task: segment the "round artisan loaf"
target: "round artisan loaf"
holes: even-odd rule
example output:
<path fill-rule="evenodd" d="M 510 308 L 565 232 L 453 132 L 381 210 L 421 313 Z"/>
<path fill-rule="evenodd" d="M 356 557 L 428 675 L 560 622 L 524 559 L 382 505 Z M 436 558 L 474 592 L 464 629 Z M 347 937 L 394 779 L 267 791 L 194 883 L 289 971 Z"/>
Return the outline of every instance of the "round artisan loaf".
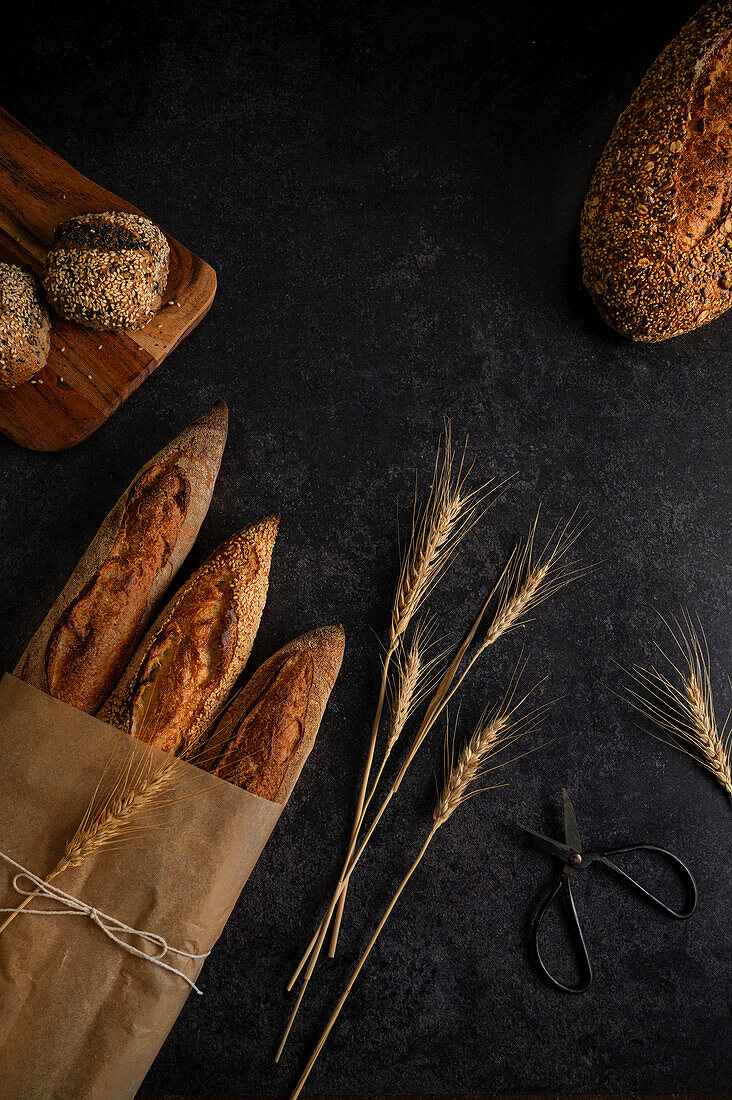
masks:
<path fill-rule="evenodd" d="M 0 390 L 11 388 L 26 381 L 43 368 L 48 356 L 50 345 L 50 324 L 48 311 L 42 299 L 38 282 L 30 271 L 21 267 L 0 262 Z"/>
<path fill-rule="evenodd" d="M 693 330 L 719 316 L 732 305 L 732 0 L 707 0 L 650 68 L 617 124 L 594 173 L 582 216 L 581 239 L 584 281 L 606 322 L 634 340 L 656 342 Z"/>
<path fill-rule="evenodd" d="M 166 238 L 150 220 L 140 215 L 118 212 L 79 215 L 58 225 L 46 262 L 44 284 L 48 299 L 59 314 L 92 329 L 107 330 L 140 329 L 150 321 L 162 304 L 168 273 L 170 251 Z"/>

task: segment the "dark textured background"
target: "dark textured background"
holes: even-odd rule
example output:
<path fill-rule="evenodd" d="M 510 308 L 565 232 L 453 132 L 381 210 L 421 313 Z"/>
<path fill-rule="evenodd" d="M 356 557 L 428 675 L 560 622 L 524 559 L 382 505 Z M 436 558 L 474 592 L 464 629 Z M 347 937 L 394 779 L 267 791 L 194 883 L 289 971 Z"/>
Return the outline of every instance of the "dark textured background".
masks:
<path fill-rule="evenodd" d="M 630 711 L 607 690 L 620 682 L 612 661 L 649 661 L 664 631 L 654 612 L 687 604 L 700 613 L 708 633 L 721 711 L 728 697 L 730 541 L 729 363 L 732 315 L 668 345 L 632 345 L 603 327 L 580 287 L 577 241 L 579 211 L 594 163 L 640 76 L 694 7 L 686 3 L 374 3 L 228 3 L 126 5 L 123 23 L 111 5 L 23 7 L 2 35 L 2 104 L 85 174 L 131 200 L 217 268 L 220 289 L 210 316 L 104 428 L 72 452 L 49 456 L 24 452 L 0 437 L 1 659 L 10 668 L 121 489 L 152 453 L 221 394 L 230 404 L 232 427 L 216 495 L 186 573 L 237 526 L 275 508 L 283 515 L 271 589 L 252 664 L 302 630 L 341 619 L 348 633 L 346 660 L 310 763 L 204 974 L 205 998 L 191 998 L 145 1083 L 145 1094 L 284 1093 L 300 1066 L 376 917 L 419 846 L 429 818 L 442 732 L 435 730 L 351 891 L 339 960 L 321 967 L 285 1058 L 276 1069 L 270 1059 L 290 1001 L 282 988 L 336 875 L 347 835 L 377 685 L 378 659 L 396 567 L 395 500 L 406 506 L 415 474 L 427 475 L 444 414 L 470 443 L 479 476 L 520 474 L 469 540 L 434 605 L 445 633 L 463 630 L 541 500 L 545 530 L 579 503 L 595 518 L 581 553 L 604 563 L 596 575 L 545 605 L 526 632 L 495 648 L 463 694 L 462 730 L 501 692 L 523 643 L 531 654 L 531 676 L 551 676 L 542 697 L 561 696 L 547 725 L 553 743 L 511 768 L 511 785 L 470 802 L 439 836 L 381 938 L 310 1081 L 322 1093 L 512 1090 L 724 1090 L 730 1083 L 729 851 L 730 805 L 704 771 L 636 730 Z M 579 903 L 596 966 L 596 984 L 583 998 L 565 998 L 540 982 L 527 955 L 527 921 L 550 872 L 550 860 L 522 846 L 512 823 L 518 817 L 557 833 L 562 784 L 572 793 L 586 844 L 653 839 L 687 858 L 699 880 L 699 911 L 685 926 L 657 916 L 598 871 L 581 884 Z"/>

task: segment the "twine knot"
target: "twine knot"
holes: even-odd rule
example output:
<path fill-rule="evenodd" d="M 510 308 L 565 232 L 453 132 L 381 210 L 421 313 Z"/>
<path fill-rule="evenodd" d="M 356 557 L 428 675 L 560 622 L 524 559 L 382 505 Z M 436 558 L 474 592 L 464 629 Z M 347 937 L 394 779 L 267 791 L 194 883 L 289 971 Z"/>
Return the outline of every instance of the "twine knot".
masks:
<path fill-rule="evenodd" d="M 164 961 L 168 954 L 196 960 L 207 958 L 210 952 L 199 954 L 184 951 L 170 946 L 162 935 L 148 931 L 136 929 L 86 903 L 36 875 L 0 850 L 0 857 L 16 869 L 12 884 L 17 893 L 27 898 L 36 896 L 53 900 L 63 907 L 58 909 L 0 908 L 0 913 L 51 916 L 86 916 L 111 940 L 125 951 L 181 978 L 198 994 L 202 993 L 193 980 L 181 970 Z M 121 936 L 137 939 L 155 951 L 142 950 Z M 31 890 L 22 884 L 24 880 L 31 884 Z"/>

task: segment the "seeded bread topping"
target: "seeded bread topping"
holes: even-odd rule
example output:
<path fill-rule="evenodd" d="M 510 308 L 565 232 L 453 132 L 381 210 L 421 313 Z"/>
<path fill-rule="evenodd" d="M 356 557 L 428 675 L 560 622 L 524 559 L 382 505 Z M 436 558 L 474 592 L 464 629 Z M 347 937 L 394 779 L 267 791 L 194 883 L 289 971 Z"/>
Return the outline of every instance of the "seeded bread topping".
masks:
<path fill-rule="evenodd" d="M 46 362 L 50 347 L 50 324 L 48 311 L 42 298 L 39 285 L 33 274 L 21 267 L 0 262 L 0 390 L 11 388 L 26 381 L 43 368 Z"/>
<path fill-rule="evenodd" d="M 155 620 L 117 686 L 97 716 L 105 722 L 165 750 L 193 755 L 211 728 L 221 706 L 249 657 L 266 601 L 270 566 L 279 520 L 270 516 L 249 525 L 222 545 L 189 579 Z"/>
<path fill-rule="evenodd" d="M 52 246 L 47 256 L 44 283 L 48 299 L 59 314 L 92 329 L 105 330 L 140 329 L 150 321 L 162 304 L 168 275 L 170 250 L 164 235 L 152 222 L 140 215 L 114 212 L 77 216 L 57 226 Z"/>
<path fill-rule="evenodd" d="M 732 303 L 732 19 L 731 0 L 709 0 L 686 25 L 649 70 L 619 120 L 595 170 L 582 215 L 581 238 L 584 281 L 606 322 L 637 341 L 660 341 L 692 330 L 723 313 Z"/>

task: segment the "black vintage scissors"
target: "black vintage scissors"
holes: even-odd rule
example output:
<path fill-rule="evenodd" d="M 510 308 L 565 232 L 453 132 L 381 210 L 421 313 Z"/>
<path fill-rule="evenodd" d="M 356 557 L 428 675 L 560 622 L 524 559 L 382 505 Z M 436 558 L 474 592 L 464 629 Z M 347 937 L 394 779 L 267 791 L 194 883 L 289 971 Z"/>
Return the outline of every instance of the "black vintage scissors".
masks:
<path fill-rule="evenodd" d="M 593 979 L 592 967 L 572 894 L 572 877 L 581 870 L 593 864 L 601 863 L 661 911 L 672 917 L 683 920 L 691 916 L 697 904 L 697 887 L 689 869 L 677 856 L 663 848 L 648 844 L 637 844 L 601 852 L 596 851 L 583 853 L 575 814 L 567 792 L 563 789 L 565 843 L 553 839 L 524 825 L 519 825 L 537 846 L 559 859 L 563 865 L 558 880 L 542 903 L 534 920 L 532 932 L 532 947 L 539 966 L 550 983 L 560 990 L 570 993 L 582 993 L 588 989 Z M 580 947 L 583 975 L 575 986 L 566 985 L 551 975 L 542 959 L 539 946 L 540 927 L 547 911 L 561 890 L 563 894 Z M 687 894 L 686 907 L 680 911 L 675 910 L 653 895 L 616 865 L 609 857 L 633 851 L 646 851 L 659 854 L 674 865 L 682 878 Z"/>

